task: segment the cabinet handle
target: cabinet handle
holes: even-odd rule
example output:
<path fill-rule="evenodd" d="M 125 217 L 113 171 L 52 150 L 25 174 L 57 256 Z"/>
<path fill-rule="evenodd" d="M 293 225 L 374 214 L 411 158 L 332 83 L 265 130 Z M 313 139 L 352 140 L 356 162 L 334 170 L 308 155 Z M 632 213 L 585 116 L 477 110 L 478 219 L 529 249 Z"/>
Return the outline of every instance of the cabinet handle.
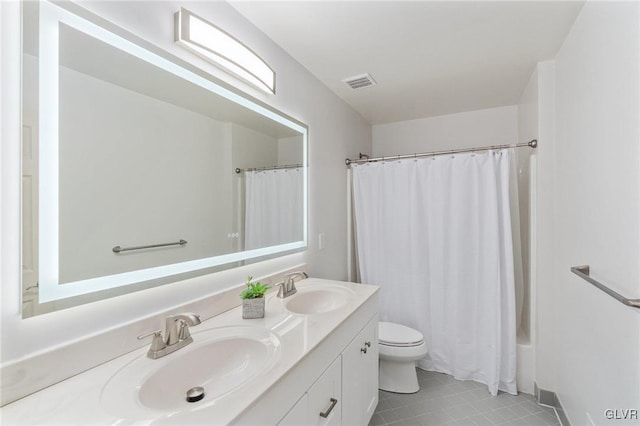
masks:
<path fill-rule="evenodd" d="M 370 347 L 371 347 L 371 343 L 370 341 L 366 341 L 365 344 L 365 346 Z"/>
<path fill-rule="evenodd" d="M 334 398 L 330 398 L 330 401 L 331 403 L 328 409 L 324 412 L 320 412 L 319 415 L 324 418 L 327 418 L 330 414 L 331 412 L 334 408 L 338 401 L 338 400 Z"/>
<path fill-rule="evenodd" d="M 367 348 L 365 347 L 363 348 L 361 348 L 361 353 L 362 351 L 365 355 L 367 352 Z"/>

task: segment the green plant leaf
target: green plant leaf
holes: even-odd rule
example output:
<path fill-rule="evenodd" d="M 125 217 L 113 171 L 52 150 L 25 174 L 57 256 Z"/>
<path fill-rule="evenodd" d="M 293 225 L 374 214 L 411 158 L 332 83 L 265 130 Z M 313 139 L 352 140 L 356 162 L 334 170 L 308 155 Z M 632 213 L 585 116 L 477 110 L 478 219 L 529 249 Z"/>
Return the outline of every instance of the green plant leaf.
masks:
<path fill-rule="evenodd" d="M 247 288 L 240 293 L 240 299 L 250 299 L 259 298 L 263 297 L 270 287 L 259 282 L 253 283 L 251 281 L 253 276 L 249 276 L 246 283 Z"/>

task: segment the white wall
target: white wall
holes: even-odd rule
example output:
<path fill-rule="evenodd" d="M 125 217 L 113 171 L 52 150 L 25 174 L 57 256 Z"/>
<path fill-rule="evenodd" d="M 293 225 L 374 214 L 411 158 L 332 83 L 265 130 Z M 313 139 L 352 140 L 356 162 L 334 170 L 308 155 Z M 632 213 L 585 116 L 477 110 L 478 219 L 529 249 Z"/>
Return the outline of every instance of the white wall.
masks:
<path fill-rule="evenodd" d="M 303 156 L 304 154 L 302 140 L 301 136 L 292 136 L 278 139 L 278 165 L 285 165 L 302 164 Z"/>
<path fill-rule="evenodd" d="M 1 95 L 1 210 L 1 335 L 1 359 L 3 365 L 61 345 L 163 312 L 176 305 L 198 299 L 219 289 L 244 282 L 247 275 L 263 276 L 306 261 L 311 276 L 343 279 L 347 276 L 345 236 L 347 229 L 346 214 L 334 212 L 346 212 L 346 170 L 343 159 L 371 149 L 371 129 L 368 123 L 229 5 L 222 2 L 163 2 L 85 2 L 83 6 L 185 60 L 193 63 L 213 74 L 309 125 L 310 246 L 306 252 L 240 268 L 24 320 L 20 317 L 20 249 L 20 12 L 18 2 L 0 2 L 0 40 L 2 44 L 0 69 Z M 237 81 L 173 43 L 173 13 L 181 7 L 185 7 L 229 32 L 257 51 L 277 72 L 278 95 L 268 95 Z M 124 352 L 131 349 L 131 345 L 145 345 L 132 338 L 126 341 L 110 342 Z M 317 250 L 316 234 L 325 232 L 325 251 Z M 74 354 L 66 357 L 64 365 L 72 365 Z"/>
<path fill-rule="evenodd" d="M 235 124 L 231 124 L 232 152 L 232 161 L 233 169 L 238 168 L 249 168 L 273 166 L 278 164 L 279 148 L 278 140 L 271 136 L 263 134 L 251 129 Z M 301 145 L 299 138 L 297 142 Z"/>
<path fill-rule="evenodd" d="M 591 265 L 591 275 L 627 297 L 640 298 L 640 84 L 640 5 L 636 2 L 587 2 L 574 24 L 555 60 L 555 79 L 550 81 L 554 66 L 546 65 L 540 81 L 546 92 L 555 88 L 555 106 L 541 97 L 541 122 L 544 126 L 539 159 L 540 179 L 540 220 L 538 304 L 537 382 L 542 387 L 556 392 L 572 424 L 589 424 L 589 416 L 597 424 L 638 424 L 638 420 L 606 420 L 605 409 L 640 409 L 640 310 L 626 307 L 570 272 L 570 266 L 586 264 Z M 555 148 L 544 138 L 555 126 Z M 554 107 L 555 118 L 548 118 Z"/>
<path fill-rule="evenodd" d="M 373 156 L 387 156 L 401 154 L 408 154 L 458 148 L 463 148 L 514 143 L 518 141 L 517 118 L 518 110 L 517 106 L 504 106 L 506 107 L 493 108 L 406 121 L 377 125 L 373 125 Z"/>

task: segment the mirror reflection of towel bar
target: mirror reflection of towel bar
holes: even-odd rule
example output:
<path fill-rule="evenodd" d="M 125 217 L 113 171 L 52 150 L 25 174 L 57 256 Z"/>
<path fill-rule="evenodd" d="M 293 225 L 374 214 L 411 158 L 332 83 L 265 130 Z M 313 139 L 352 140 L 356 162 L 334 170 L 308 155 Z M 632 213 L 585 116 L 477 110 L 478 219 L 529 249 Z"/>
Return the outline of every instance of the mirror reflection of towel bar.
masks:
<path fill-rule="evenodd" d="M 178 245 L 182 246 L 187 244 L 187 240 L 181 239 L 179 241 L 175 242 L 166 243 L 150 245 L 131 247 L 123 248 L 120 246 L 116 246 L 111 249 L 115 253 L 119 253 L 125 251 L 139 250 L 144 249 L 162 247 L 169 246 Z"/>
<path fill-rule="evenodd" d="M 239 174 L 246 171 L 262 171 L 273 170 L 286 169 L 299 168 L 303 167 L 303 164 L 288 164 L 290 165 L 270 166 L 265 167 L 245 168 L 246 169 L 236 168 L 234 173 Z"/>
<path fill-rule="evenodd" d="M 640 308 L 640 299 L 630 299 L 623 296 L 601 283 L 590 277 L 590 270 L 589 265 L 584 265 L 580 266 L 575 266 L 570 268 L 572 272 L 580 277 L 617 300 L 626 305 L 631 307 Z"/>

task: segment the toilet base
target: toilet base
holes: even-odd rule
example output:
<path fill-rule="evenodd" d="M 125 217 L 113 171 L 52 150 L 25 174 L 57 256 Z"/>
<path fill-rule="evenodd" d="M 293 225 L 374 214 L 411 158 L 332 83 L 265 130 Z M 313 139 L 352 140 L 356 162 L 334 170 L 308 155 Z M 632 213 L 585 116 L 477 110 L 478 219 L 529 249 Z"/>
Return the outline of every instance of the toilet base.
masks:
<path fill-rule="evenodd" d="M 415 362 L 397 362 L 381 359 L 379 361 L 379 389 L 390 392 L 407 394 L 419 392 L 420 388 L 415 367 Z"/>

